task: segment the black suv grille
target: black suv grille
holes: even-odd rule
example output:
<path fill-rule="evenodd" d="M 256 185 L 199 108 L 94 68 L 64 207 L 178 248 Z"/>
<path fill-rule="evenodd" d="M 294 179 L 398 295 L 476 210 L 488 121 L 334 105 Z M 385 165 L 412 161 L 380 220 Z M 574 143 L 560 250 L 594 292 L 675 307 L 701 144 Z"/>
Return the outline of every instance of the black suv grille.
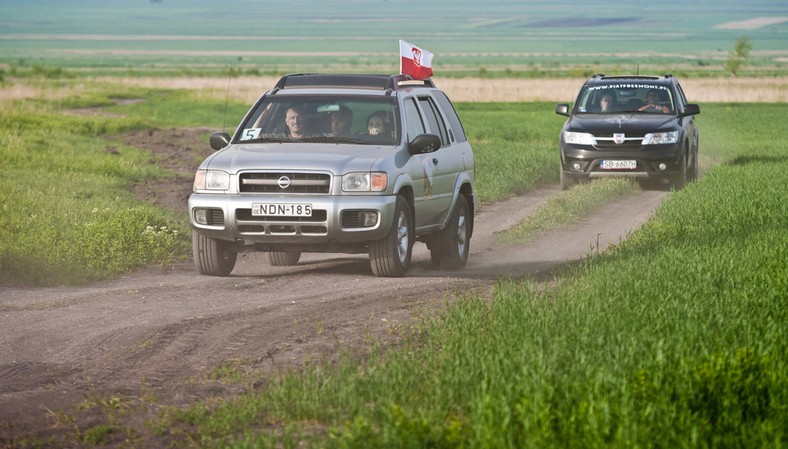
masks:
<path fill-rule="evenodd" d="M 273 193 L 286 194 L 290 193 L 319 194 L 329 194 L 331 178 L 328 174 L 311 173 L 273 172 L 249 172 L 240 174 L 240 180 L 239 191 L 243 193 Z"/>
<path fill-rule="evenodd" d="M 634 134 L 626 134 L 623 141 L 620 143 L 615 143 L 614 133 L 610 132 L 601 132 L 599 133 L 595 133 L 595 138 L 597 142 L 596 148 L 601 149 L 614 150 L 618 149 L 623 150 L 639 149 L 643 140 L 644 136 L 642 133 Z"/>

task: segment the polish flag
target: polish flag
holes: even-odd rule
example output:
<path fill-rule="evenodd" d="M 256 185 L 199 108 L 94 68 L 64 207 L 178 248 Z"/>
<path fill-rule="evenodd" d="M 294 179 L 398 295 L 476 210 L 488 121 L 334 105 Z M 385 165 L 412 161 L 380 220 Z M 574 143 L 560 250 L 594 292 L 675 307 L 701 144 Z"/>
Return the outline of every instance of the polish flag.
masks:
<path fill-rule="evenodd" d="M 405 41 L 400 40 L 401 68 L 400 73 L 409 75 L 415 79 L 422 80 L 432 76 L 432 68 L 431 66 L 433 54 L 428 51 L 415 46 Z"/>

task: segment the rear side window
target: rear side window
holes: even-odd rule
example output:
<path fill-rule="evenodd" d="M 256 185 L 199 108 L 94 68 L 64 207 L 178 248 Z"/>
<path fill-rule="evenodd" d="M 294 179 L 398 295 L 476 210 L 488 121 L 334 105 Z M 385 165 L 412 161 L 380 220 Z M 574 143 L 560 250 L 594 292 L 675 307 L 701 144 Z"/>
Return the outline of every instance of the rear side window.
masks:
<path fill-rule="evenodd" d="M 683 106 L 687 104 L 688 103 L 683 90 L 681 86 L 678 84 L 676 85 L 682 109 L 683 111 Z"/>
<path fill-rule="evenodd" d="M 428 97 L 420 97 L 419 101 L 424 112 L 431 131 L 440 136 L 442 143 L 442 147 L 450 144 L 445 124 L 433 101 Z"/>
<path fill-rule="evenodd" d="M 433 96 L 447 118 L 451 129 L 450 132 L 458 143 L 467 141 L 467 138 L 460 120 L 451 102 L 445 94 L 441 91 L 434 91 Z"/>

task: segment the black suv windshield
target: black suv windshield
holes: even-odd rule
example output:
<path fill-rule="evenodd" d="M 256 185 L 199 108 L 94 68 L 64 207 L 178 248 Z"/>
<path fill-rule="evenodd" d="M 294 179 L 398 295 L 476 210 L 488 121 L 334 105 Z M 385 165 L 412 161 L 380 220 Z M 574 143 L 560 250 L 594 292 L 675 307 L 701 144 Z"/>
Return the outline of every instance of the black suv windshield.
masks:
<path fill-rule="evenodd" d="M 396 145 L 399 140 L 401 126 L 398 120 L 397 105 L 393 97 L 381 97 L 340 95 L 280 96 L 273 95 L 265 97 L 259 102 L 242 127 L 238 138 L 238 142 L 313 142 L 388 145 Z"/>
<path fill-rule="evenodd" d="M 620 83 L 601 85 L 589 85 L 584 87 L 578 96 L 575 106 L 575 113 L 615 114 L 636 112 L 641 113 L 672 114 L 675 110 L 673 95 L 668 86 L 644 82 L 620 82 Z"/>

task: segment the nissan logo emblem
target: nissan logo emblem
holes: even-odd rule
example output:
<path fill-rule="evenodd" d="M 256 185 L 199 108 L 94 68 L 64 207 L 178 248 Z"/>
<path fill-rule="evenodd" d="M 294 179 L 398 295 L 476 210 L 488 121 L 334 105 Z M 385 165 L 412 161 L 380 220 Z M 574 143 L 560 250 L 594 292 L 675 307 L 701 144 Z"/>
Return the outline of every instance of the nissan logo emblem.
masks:
<path fill-rule="evenodd" d="M 291 184 L 291 179 L 287 176 L 282 176 L 278 178 L 278 186 L 282 189 L 287 189 Z"/>

